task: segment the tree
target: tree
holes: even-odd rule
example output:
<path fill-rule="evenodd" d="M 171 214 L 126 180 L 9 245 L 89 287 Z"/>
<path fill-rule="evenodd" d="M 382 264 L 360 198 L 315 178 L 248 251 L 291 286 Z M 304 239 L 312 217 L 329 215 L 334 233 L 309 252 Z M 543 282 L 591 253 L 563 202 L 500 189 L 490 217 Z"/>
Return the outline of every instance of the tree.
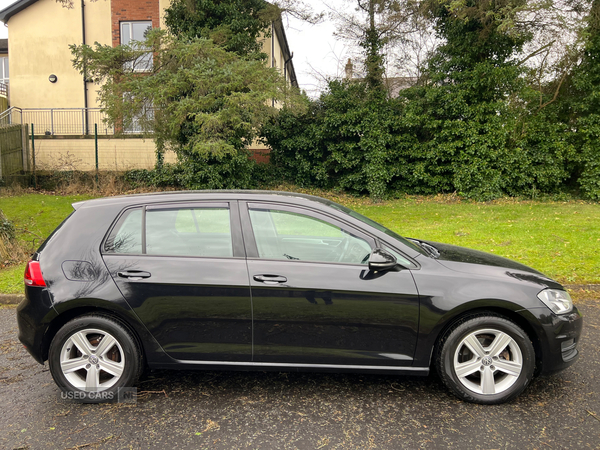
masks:
<path fill-rule="evenodd" d="M 406 39 L 408 35 L 415 31 L 418 18 L 419 3 L 414 0 L 358 0 L 349 2 L 356 6 L 342 10 L 333 10 L 330 14 L 337 23 L 336 36 L 362 48 L 362 60 L 364 67 L 364 78 L 370 88 L 378 89 L 382 87 L 386 61 L 384 49 Z"/>
<path fill-rule="evenodd" d="M 225 50 L 234 52 L 241 56 L 266 57 L 261 52 L 260 38 L 264 36 L 270 36 L 270 23 L 280 19 L 284 13 L 310 23 L 318 23 L 322 18 L 323 14 L 314 14 L 311 8 L 301 1 L 295 0 L 280 0 L 268 2 L 264 0 L 174 0 L 166 10 L 165 21 L 168 29 L 173 35 L 194 38 L 201 37 L 211 39 Z"/>
<path fill-rule="evenodd" d="M 406 103 L 403 120 L 411 134 L 417 137 L 419 144 L 411 148 L 408 156 L 415 168 L 414 183 L 420 178 L 421 189 L 427 187 L 434 192 L 454 190 L 463 195 L 480 199 L 489 199 L 504 195 L 519 195 L 525 192 L 548 191 L 556 188 L 569 176 L 563 164 L 564 140 L 549 141 L 543 137 L 550 131 L 539 120 L 540 116 L 532 116 L 527 100 L 530 95 L 524 77 L 525 69 L 521 62 L 522 48 L 533 36 L 526 28 L 506 26 L 514 22 L 516 13 L 524 2 L 499 1 L 495 2 L 436 0 L 431 2 L 428 10 L 438 35 L 443 40 L 429 60 L 425 74 L 428 80 L 425 86 L 413 88 L 401 93 Z M 558 128 L 548 134 L 554 137 Z"/>
<path fill-rule="evenodd" d="M 72 46 L 75 67 L 81 71 L 85 69 L 93 81 L 100 84 L 99 99 L 111 125 L 122 130 L 134 121 L 155 139 L 159 155 L 170 149 L 176 152 L 181 163 L 183 185 L 190 187 L 244 187 L 244 183 L 250 179 L 251 164 L 245 149 L 257 135 L 257 131 L 268 118 L 276 114 L 277 109 L 272 106 L 274 100 L 293 106 L 299 104 L 298 94 L 288 86 L 276 69 L 266 67 L 261 60 L 249 58 L 243 58 L 216 45 L 210 39 L 175 37 L 160 30 L 152 30 L 143 45 L 125 46 Z M 149 52 L 153 53 L 154 60 L 151 71 L 142 74 L 133 70 L 137 61 Z M 212 167 L 217 172 L 195 175 L 196 171 Z"/>
<path fill-rule="evenodd" d="M 406 138 L 398 128 L 399 104 L 387 99 L 385 95 L 375 95 L 364 82 L 331 81 L 326 92 L 306 110 L 300 113 L 285 109 L 265 125 L 262 132 L 267 142 L 273 149 L 271 154 L 272 162 L 283 170 L 287 178 L 300 185 L 315 185 L 322 188 L 340 188 L 356 194 L 368 194 L 375 199 L 382 199 L 388 195 L 390 182 L 398 175 L 402 165 L 398 160 L 398 148 Z"/>
<path fill-rule="evenodd" d="M 591 9 L 585 21 L 584 37 L 585 43 L 579 63 L 573 70 L 570 89 L 570 97 L 566 103 L 570 117 L 569 125 L 575 130 L 572 136 L 572 141 L 577 151 L 575 158 L 575 175 L 584 194 L 594 200 L 600 200 L 600 0 L 593 0 Z"/>
<path fill-rule="evenodd" d="M 276 12 L 274 6 L 263 0 L 174 0 L 165 11 L 165 22 L 169 31 L 175 36 L 190 38 L 199 38 L 212 39 L 214 43 L 227 51 L 235 52 L 239 56 L 255 55 L 260 58 L 261 52 L 261 45 L 259 37 L 268 33 L 270 22 L 274 19 Z"/>

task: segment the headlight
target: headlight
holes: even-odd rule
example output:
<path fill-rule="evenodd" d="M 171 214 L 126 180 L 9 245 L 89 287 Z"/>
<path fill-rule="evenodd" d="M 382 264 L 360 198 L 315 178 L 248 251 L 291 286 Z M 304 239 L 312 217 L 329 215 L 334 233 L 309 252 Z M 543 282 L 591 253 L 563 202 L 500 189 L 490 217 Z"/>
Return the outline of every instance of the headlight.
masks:
<path fill-rule="evenodd" d="M 572 300 L 570 296 L 566 291 L 560 290 L 550 289 L 546 289 L 537 294 L 538 297 L 550 310 L 556 314 L 563 314 L 571 312 L 573 308 L 573 304 Z"/>

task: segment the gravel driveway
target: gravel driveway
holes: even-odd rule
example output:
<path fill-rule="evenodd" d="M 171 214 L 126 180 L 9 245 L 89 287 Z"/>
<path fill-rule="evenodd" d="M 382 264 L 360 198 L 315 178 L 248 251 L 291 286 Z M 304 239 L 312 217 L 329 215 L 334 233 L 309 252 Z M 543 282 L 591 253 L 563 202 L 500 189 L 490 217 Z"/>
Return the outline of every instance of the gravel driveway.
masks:
<path fill-rule="evenodd" d="M 37 365 L 18 341 L 14 306 L 0 307 L 0 448 L 5 449 L 150 449 L 221 449 L 244 448 L 258 449 L 409 448 L 506 449 L 600 448 L 600 301 L 577 302 L 585 318 L 580 360 L 571 368 L 555 376 L 535 380 L 522 396 L 507 405 L 483 406 L 464 403 L 450 395 L 435 375 L 425 378 L 365 375 L 259 372 L 181 372 L 155 371 L 146 374 L 138 387 L 141 392 L 137 404 L 79 404 L 62 398 L 46 366 Z"/>

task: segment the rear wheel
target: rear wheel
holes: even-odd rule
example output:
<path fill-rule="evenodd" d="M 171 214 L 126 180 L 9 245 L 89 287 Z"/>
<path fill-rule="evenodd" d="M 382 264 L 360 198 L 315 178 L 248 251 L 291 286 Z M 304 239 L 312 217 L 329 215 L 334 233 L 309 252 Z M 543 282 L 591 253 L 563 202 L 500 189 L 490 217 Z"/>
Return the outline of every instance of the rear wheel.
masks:
<path fill-rule="evenodd" d="M 446 386 L 459 398 L 472 402 L 486 404 L 496 404 L 505 402 L 519 395 L 531 381 L 535 366 L 535 353 L 531 342 L 525 331 L 512 322 L 502 317 L 491 315 L 482 315 L 465 320 L 449 331 L 441 341 L 436 359 L 436 366 L 439 374 Z"/>
<path fill-rule="evenodd" d="M 49 364 L 52 375 L 56 383 L 66 393 L 77 393 L 76 398 L 91 401 L 99 401 L 116 399 L 119 388 L 135 386 L 143 367 L 141 354 L 135 339 L 124 326 L 114 319 L 105 316 L 87 315 L 71 320 L 60 329 L 52 341 L 49 353 Z"/>

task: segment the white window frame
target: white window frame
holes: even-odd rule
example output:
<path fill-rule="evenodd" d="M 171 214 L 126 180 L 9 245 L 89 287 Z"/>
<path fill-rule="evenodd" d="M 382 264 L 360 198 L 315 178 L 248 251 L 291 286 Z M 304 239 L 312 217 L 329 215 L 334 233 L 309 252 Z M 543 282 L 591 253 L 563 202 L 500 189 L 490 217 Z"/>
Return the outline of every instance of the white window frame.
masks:
<path fill-rule="evenodd" d="M 8 68 L 8 56 L 1 56 L 0 59 L 0 83 L 9 84 L 9 78 L 4 68 Z"/>
<path fill-rule="evenodd" d="M 140 123 L 143 116 L 147 116 L 148 119 L 153 119 L 154 112 L 152 104 L 144 100 L 144 110 L 142 115 L 136 115 L 132 117 L 132 121 L 127 128 L 123 123 L 123 134 L 143 134 L 144 131 Z M 132 100 L 132 94 L 129 92 L 125 92 L 123 95 L 123 102 L 125 103 Z"/>
<path fill-rule="evenodd" d="M 152 29 L 152 21 L 148 20 L 141 21 L 124 21 L 120 22 L 120 45 L 130 45 L 134 48 L 141 50 L 148 49 L 140 45 L 135 45 L 136 42 L 141 42 L 133 40 L 133 24 L 149 24 L 148 28 Z M 150 51 L 133 61 L 125 63 L 124 68 L 137 72 L 148 72 L 152 71 L 153 65 L 153 56 Z M 123 29 L 126 24 L 129 29 L 128 43 L 124 43 L 123 38 L 125 34 Z"/>

